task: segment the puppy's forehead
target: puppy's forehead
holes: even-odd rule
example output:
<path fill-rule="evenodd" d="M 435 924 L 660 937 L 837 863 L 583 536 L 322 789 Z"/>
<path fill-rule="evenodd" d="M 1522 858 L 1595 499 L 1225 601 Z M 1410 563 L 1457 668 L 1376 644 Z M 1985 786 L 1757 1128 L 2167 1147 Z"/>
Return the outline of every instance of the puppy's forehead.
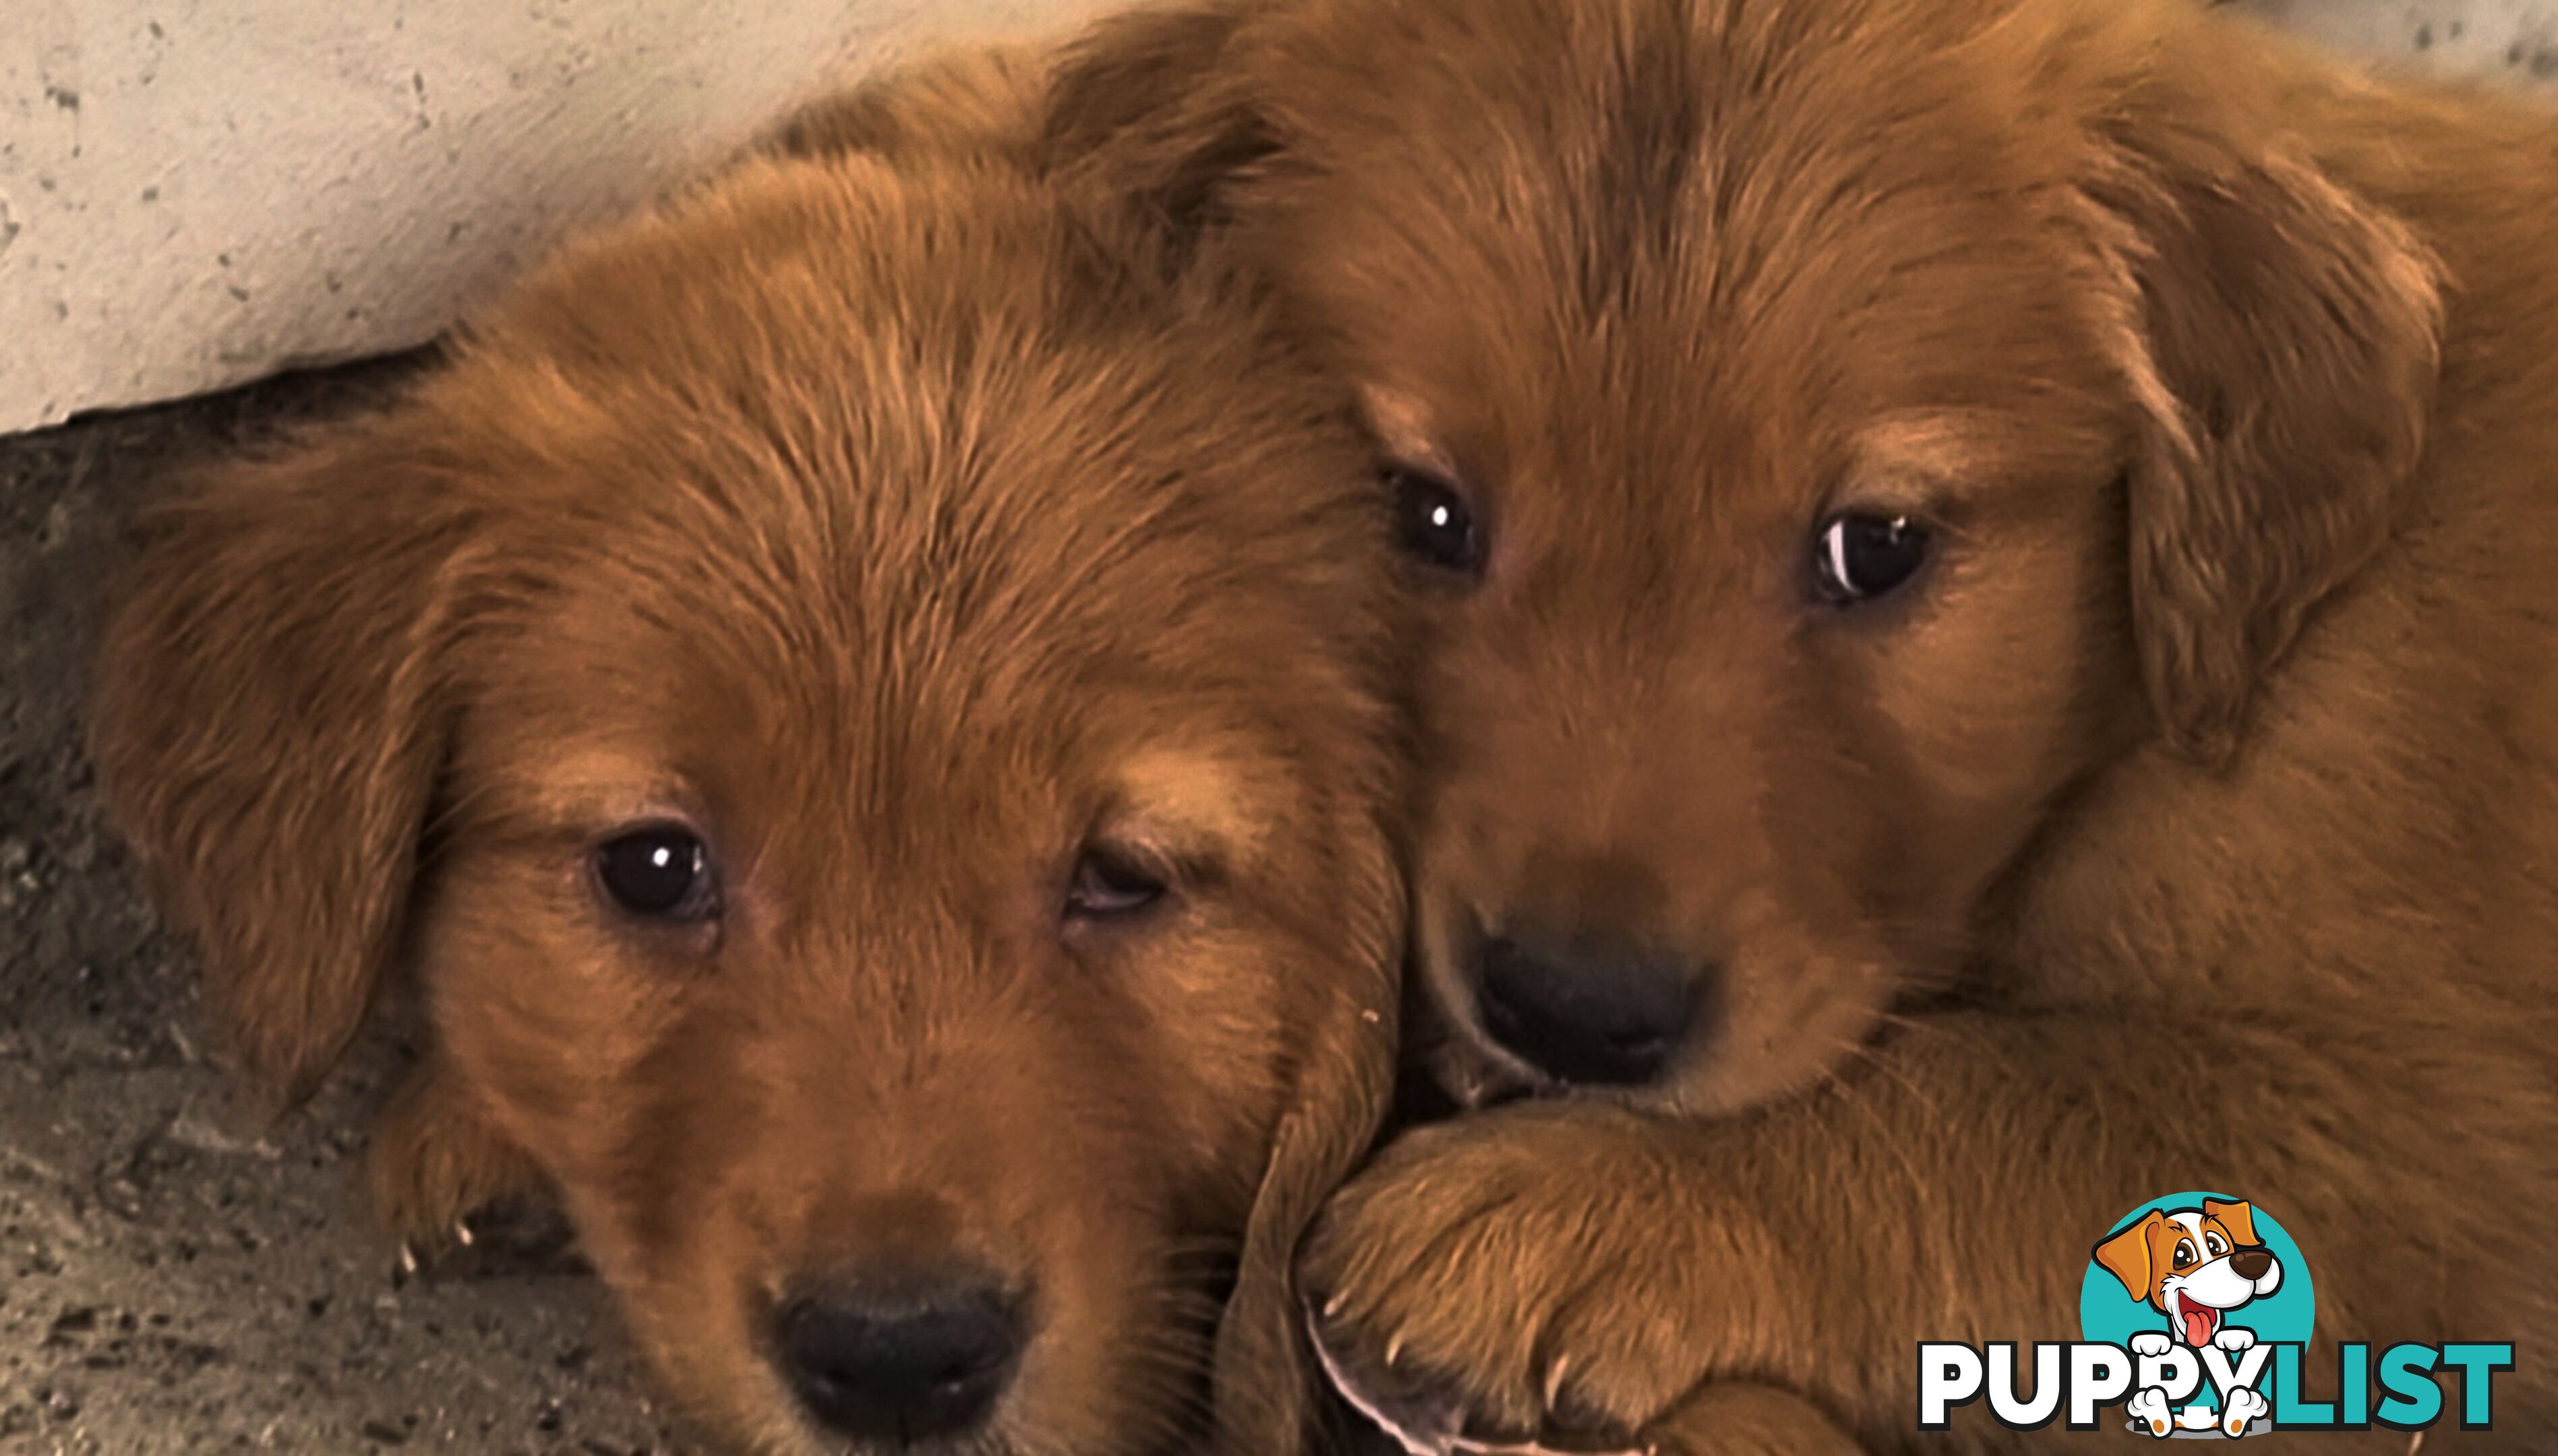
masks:
<path fill-rule="evenodd" d="M 1251 192 L 1270 223 L 1273 260 L 1330 317 L 1353 374 L 1491 487 L 1511 472 L 1558 477 L 1582 517 L 1691 504 L 1659 481 L 1788 477 L 1808 496 L 1833 487 L 1875 416 L 1973 420 L 2079 413 L 2108 378 L 2054 219 L 2075 152 L 2041 144 L 1992 65 L 1969 56 L 1986 7 L 1844 0 L 1833 6 L 1758 6 L 1714 0 L 1602 0 L 1590 5 L 1339 2 L 1271 42 L 1273 102 L 1304 162 Z M 1419 57 L 1410 73 L 1386 82 L 1379 67 Z M 1936 428 L 1935 453 L 1963 436 Z"/>
<path fill-rule="evenodd" d="M 1291 159 L 1282 172 L 1341 177 L 1362 166 L 1379 192 L 1417 189 L 1481 214 L 1513 203 L 1512 228 L 1530 228 L 1559 212 L 1579 219 L 1568 235 L 1592 242 L 1589 284 L 1604 287 L 1611 262 L 1667 240 L 1688 204 L 1703 196 L 1737 218 L 1801 186 L 1902 180 L 2031 163 L 2013 148 L 1982 145 L 2019 134 L 2019 118 L 2039 103 L 1998 70 L 2003 27 L 2017 48 L 2038 45 L 2008 0 L 1835 0 L 1819 5 L 1719 0 L 1319 0 L 1274 11 L 1245 33 L 1239 66 L 1267 80 L 1252 97 L 1271 116 Z"/>
<path fill-rule="evenodd" d="M 837 793 L 893 779 L 929 787 L 966 759 L 1065 759 L 1089 740 L 1143 737 L 1120 704 L 1173 724 L 1246 722 L 1273 692 L 1342 708 L 1352 731 L 1389 583 L 1368 468 L 1338 387 L 1276 355 L 1250 310 L 1214 296 L 1181 295 L 1058 198 L 1001 178 L 920 179 L 803 166 L 575 256 L 510 313 L 491 322 L 433 405 L 452 422 L 488 518 L 490 643 L 479 668 L 503 710 L 555 740 L 658 762 L 665 777 L 700 763 L 824 780 Z"/>

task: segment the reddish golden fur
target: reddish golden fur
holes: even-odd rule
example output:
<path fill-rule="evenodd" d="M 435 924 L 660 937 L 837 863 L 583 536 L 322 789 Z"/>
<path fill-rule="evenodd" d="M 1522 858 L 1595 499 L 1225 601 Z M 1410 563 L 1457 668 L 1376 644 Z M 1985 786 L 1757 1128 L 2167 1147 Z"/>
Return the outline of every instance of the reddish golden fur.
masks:
<path fill-rule="evenodd" d="M 218 1009 L 248 1074 L 290 1098 L 327 1072 L 389 975 L 422 983 L 435 1042 L 375 1138 L 374 1193 L 399 1233 L 432 1242 L 486 1198 L 552 1184 L 672 1390 L 726 1443 L 774 1452 L 819 1449 L 764 1358 L 757 1314 L 794 1274 L 898 1255 L 966 1254 L 1032 1286 L 1037 1335 L 992 1432 L 951 1451 L 1107 1453 L 1193 1449 L 1208 1363 L 1213 1250 L 1241 1251 L 1239 1282 L 1216 1342 L 1215 1413 L 1230 1433 L 1293 1423 L 1301 1408 L 1284 1264 L 1308 1216 L 1370 1134 L 1386 1090 L 1402 902 L 1389 857 L 1388 583 L 1365 457 L 1347 403 L 1275 348 L 1257 311 L 1204 278 L 1177 280 L 1119 220 L 981 159 L 901 145 L 871 156 L 750 162 L 699 194 L 567 254 L 519 290 L 396 410 L 217 475 L 159 519 L 104 657 L 97 750 L 112 801 L 204 950 Z M 588 882 L 588 851 L 619 825 L 672 813 L 704 826 L 728 869 L 728 912 L 709 936 L 618 922 Z M 1176 864 L 1172 902 L 1144 925 L 1060 927 L 1067 864 L 1086 834 L 1140 842 Z M 818 153 L 879 135 L 850 121 L 794 144 Z"/>
<path fill-rule="evenodd" d="M 1437 792 L 1415 864 L 1422 968 L 1460 1033 L 1446 1068 L 1462 1089 L 1500 1081 L 1453 945 L 1468 918 L 1602 927 L 1724 965 L 1722 1017 L 1656 1089 L 1500 1109 L 1403 1141 L 1333 1204 L 1304 1268 L 1351 1381 L 1422 1418 L 1641 1439 L 1664 1452 L 1913 1445 L 1913 1341 L 2070 1339 L 2088 1240 L 2161 1191 L 2221 1186 L 2275 1208 L 2317 1264 L 2323 1339 L 2558 1341 L 2558 1090 L 2549 1049 L 2558 1034 L 2558 633 L 2547 605 L 2558 521 L 2558 123 L 2516 103 L 2380 86 L 2180 0 L 1281 0 L 1142 15 L 1098 32 L 1061 133 L 1117 135 L 1095 161 L 1178 228 L 1220 232 L 1258 257 L 1393 447 L 1472 487 L 1493 543 L 1484 585 L 1438 593 L 1426 693 Z M 1827 508 L 1858 502 L 1931 514 L 1950 543 L 1913 595 L 1852 618 L 1808 593 L 1809 536 Z M 2503 1379 L 2501 1450 L 2558 1440 L 2558 1386 L 2545 1365 Z M 2036 1441 L 1976 1420 L 1940 1441 L 1979 1448 Z"/>

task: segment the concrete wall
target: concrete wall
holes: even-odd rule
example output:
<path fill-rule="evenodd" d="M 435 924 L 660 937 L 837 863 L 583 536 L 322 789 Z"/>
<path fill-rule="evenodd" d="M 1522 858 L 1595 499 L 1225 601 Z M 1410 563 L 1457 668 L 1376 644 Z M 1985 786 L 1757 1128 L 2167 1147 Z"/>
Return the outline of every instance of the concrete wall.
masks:
<path fill-rule="evenodd" d="M 2438 75 L 2500 75 L 2535 84 L 2558 86 L 2558 4 L 2550 0 L 2235 0 L 2238 7 L 2349 51 L 2382 58 L 2384 64 Z"/>
<path fill-rule="evenodd" d="M 425 340 L 572 226 L 619 211 L 737 140 L 817 84 L 948 34 L 1064 24 L 1100 0 L 0 0 L 0 432 L 52 423 L 75 411 L 151 401 L 222 386 L 288 366 L 386 350 Z M 2338 43 L 2436 71 L 2494 71 L 2558 81 L 2558 0 L 2240 0 L 2247 7 Z"/>
<path fill-rule="evenodd" d="M 0 432 L 51 423 L 79 410 L 156 400 L 229 384 L 289 365 L 386 350 L 424 340 L 573 225 L 617 212 L 740 139 L 817 84 L 946 35 L 1059 24 L 1093 0 L 0 0 Z"/>

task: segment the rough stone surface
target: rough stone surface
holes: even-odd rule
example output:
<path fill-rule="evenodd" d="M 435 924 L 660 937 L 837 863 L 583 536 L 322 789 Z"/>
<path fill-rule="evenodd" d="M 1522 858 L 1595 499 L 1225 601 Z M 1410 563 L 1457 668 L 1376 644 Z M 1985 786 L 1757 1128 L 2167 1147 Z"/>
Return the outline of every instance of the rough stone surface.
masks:
<path fill-rule="evenodd" d="M 687 177 L 812 92 L 957 36 L 1036 30 L 1066 22 L 1095 0 L 769 0 L 744 8 L 685 0 L 277 0 L 212 5 L 154 0 L 0 0 L 0 431 L 51 424 L 76 412 L 192 395 L 295 366 L 416 346 L 561 237 Z"/>

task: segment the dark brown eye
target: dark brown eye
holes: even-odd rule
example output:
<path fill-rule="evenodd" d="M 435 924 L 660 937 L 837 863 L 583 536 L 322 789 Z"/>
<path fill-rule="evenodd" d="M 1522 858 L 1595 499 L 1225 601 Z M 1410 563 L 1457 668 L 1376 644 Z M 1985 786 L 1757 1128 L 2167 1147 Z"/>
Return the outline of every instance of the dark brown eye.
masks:
<path fill-rule="evenodd" d="M 1928 558 L 1932 537 L 1927 525 L 1916 517 L 1852 511 L 1834 515 L 1824 522 L 1813 541 L 1816 578 L 1823 596 L 1837 606 L 1855 605 L 1888 596 L 1910 581 Z"/>
<path fill-rule="evenodd" d="M 1068 919 L 1100 922 L 1131 919 L 1157 906 L 1168 892 L 1164 882 L 1123 855 L 1098 847 L 1087 849 L 1077 860 L 1068 892 L 1066 910 Z"/>
<path fill-rule="evenodd" d="M 2173 1268 L 2182 1269 L 2194 1264 L 2198 1259 L 2193 1243 L 2189 1240 L 2180 1240 L 2173 1253 L 2172 1261 Z"/>
<path fill-rule="evenodd" d="M 720 910 L 719 889 L 707 847 L 700 838 L 678 824 L 650 824 L 628 831 L 602 844 L 595 853 L 596 880 L 616 907 L 638 918 L 691 923 L 714 918 Z"/>
<path fill-rule="evenodd" d="M 1474 511 L 1455 484 L 1437 474 L 1412 466 L 1396 466 L 1386 471 L 1385 482 L 1392 495 L 1396 543 L 1407 556 L 1436 569 L 1468 577 L 1480 576 L 1485 563 L 1486 545 L 1484 533 Z"/>

